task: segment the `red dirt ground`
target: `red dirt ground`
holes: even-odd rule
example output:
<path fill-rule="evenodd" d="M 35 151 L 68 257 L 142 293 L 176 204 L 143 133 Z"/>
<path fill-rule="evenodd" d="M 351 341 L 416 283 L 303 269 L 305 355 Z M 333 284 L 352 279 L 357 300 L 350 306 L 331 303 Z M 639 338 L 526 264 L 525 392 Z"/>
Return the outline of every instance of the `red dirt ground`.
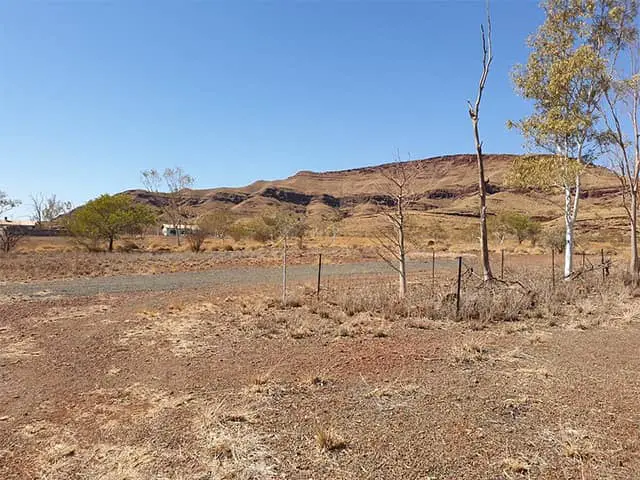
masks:
<path fill-rule="evenodd" d="M 606 321 L 579 323 L 545 319 L 484 325 L 412 319 L 390 319 L 364 312 L 349 316 L 331 302 L 316 303 L 300 294 L 301 305 L 282 310 L 270 296 L 232 292 L 218 298 L 197 290 L 166 294 L 137 294 L 0 303 L 0 479 L 86 479 L 232 479 L 618 479 L 640 478 L 640 355 L 639 307 L 632 298 Z"/>

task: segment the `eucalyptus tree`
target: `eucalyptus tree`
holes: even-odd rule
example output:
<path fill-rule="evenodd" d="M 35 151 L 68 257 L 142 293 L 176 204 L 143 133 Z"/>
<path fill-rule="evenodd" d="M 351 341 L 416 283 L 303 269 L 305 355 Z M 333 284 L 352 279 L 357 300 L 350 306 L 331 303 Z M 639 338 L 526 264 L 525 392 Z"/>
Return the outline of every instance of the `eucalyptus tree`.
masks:
<path fill-rule="evenodd" d="M 565 248 L 564 253 L 564 278 L 569 279 L 573 270 L 572 260 L 581 189 L 581 177 L 587 164 L 591 163 L 598 148 L 603 128 L 598 107 L 606 87 L 606 49 L 610 47 L 610 40 L 616 28 L 615 19 L 611 14 L 618 0 L 543 0 L 541 4 L 546 19 L 528 41 L 530 53 L 526 64 L 515 67 L 513 78 L 517 92 L 533 104 L 533 112 L 526 118 L 508 124 L 520 130 L 530 146 L 537 151 L 543 150 L 552 155 L 533 155 L 515 162 L 512 178 L 518 183 L 561 189 L 564 199 Z"/>

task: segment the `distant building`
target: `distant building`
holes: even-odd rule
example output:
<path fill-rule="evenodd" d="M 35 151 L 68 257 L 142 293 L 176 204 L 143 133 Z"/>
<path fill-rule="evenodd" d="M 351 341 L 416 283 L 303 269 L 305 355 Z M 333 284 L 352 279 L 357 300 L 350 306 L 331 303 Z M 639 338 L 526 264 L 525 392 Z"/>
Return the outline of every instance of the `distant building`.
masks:
<path fill-rule="evenodd" d="M 27 234 L 32 231 L 36 229 L 36 222 L 31 221 L 15 220 L 10 220 L 6 217 L 0 221 L 0 229 L 7 229 L 21 232 Z"/>
<path fill-rule="evenodd" d="M 163 224 L 161 232 L 165 236 L 172 236 L 183 235 L 187 235 L 200 228 L 196 225 L 181 225 L 167 224 Z"/>

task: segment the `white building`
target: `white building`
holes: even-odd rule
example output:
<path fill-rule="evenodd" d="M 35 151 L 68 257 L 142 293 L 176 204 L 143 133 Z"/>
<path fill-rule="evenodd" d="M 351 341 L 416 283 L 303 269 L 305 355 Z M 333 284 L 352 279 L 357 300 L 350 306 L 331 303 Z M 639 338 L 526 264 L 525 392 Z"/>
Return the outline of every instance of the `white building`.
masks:
<path fill-rule="evenodd" d="M 167 224 L 163 224 L 161 232 L 165 236 L 177 236 L 178 234 L 182 236 L 190 233 L 200 228 L 196 225 L 181 225 Z"/>

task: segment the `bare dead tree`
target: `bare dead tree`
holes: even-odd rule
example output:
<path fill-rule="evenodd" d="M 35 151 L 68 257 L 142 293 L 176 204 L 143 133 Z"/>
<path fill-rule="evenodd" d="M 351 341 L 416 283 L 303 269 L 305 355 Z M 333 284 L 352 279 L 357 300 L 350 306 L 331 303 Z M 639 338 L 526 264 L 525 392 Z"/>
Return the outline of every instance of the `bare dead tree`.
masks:
<path fill-rule="evenodd" d="M 640 44 L 637 35 L 630 46 L 629 58 L 631 63 L 627 78 L 617 79 L 615 71 L 617 52 L 612 63 L 612 68 L 608 74 L 607 82 L 608 88 L 604 90 L 602 116 L 607 127 L 602 142 L 605 148 L 613 147 L 611 162 L 612 170 L 616 173 L 621 185 L 621 200 L 629 221 L 630 233 L 630 250 L 631 255 L 629 267 L 632 282 L 636 286 L 640 281 L 640 259 L 638 249 L 638 196 L 640 192 L 640 126 L 638 117 L 640 108 Z M 627 121 L 623 120 L 625 115 L 629 116 Z"/>
<path fill-rule="evenodd" d="M 487 30 L 485 35 L 485 30 L 484 25 L 481 25 L 481 33 L 483 54 L 482 59 L 483 68 L 478 87 L 476 99 L 474 105 L 468 100 L 469 111 L 469 115 L 472 122 L 476 149 L 477 162 L 479 181 L 480 221 L 480 250 L 484 281 L 489 281 L 494 279 L 491 269 L 489 255 L 487 227 L 487 215 L 486 198 L 487 194 L 486 181 L 484 173 L 483 143 L 480 139 L 479 128 L 479 117 L 482 98 L 493 58 L 491 32 L 491 22 L 489 10 L 489 3 L 487 0 Z"/>
<path fill-rule="evenodd" d="M 161 198 L 162 203 L 161 207 L 165 216 L 174 226 L 176 230 L 176 236 L 178 245 L 180 245 L 180 226 L 186 222 L 189 212 L 189 206 L 183 203 L 182 195 L 185 189 L 190 188 L 195 182 L 194 178 L 186 173 L 180 166 L 175 168 L 166 168 L 162 174 L 154 169 L 146 170 L 141 173 L 142 182 L 146 190 Z"/>
<path fill-rule="evenodd" d="M 43 223 L 53 221 L 58 217 L 70 211 L 73 208 L 71 202 L 63 201 L 57 199 L 56 195 L 45 196 L 43 193 L 30 195 L 32 211 L 31 220 L 35 222 L 40 227 Z"/>
<path fill-rule="evenodd" d="M 384 178 L 384 184 L 380 187 L 393 199 L 391 207 L 384 210 L 383 214 L 389 223 L 389 228 L 380 230 L 375 236 L 378 247 L 377 253 L 385 263 L 398 273 L 399 287 L 398 294 L 401 299 L 406 296 L 407 288 L 406 250 L 407 240 L 407 227 L 408 209 L 413 197 L 411 189 L 417 173 L 416 169 L 406 162 L 402 162 L 398 159 L 394 164 L 384 169 L 381 173 Z"/>

